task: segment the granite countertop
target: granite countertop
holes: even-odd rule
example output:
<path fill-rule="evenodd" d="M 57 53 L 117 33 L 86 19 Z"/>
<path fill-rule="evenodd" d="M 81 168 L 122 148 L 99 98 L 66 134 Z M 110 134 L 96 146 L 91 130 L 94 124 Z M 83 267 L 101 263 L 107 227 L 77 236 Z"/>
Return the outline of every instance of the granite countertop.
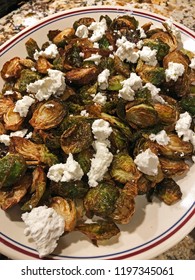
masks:
<path fill-rule="evenodd" d="M 0 45 L 1 45 L 14 35 L 18 33 L 25 28 L 35 23 L 40 19 L 52 14 L 72 8 L 84 6 L 99 5 L 118 5 L 145 9 L 145 10 L 160 14 L 167 17 L 172 17 L 176 21 L 183 24 L 195 32 L 195 9 L 194 0 L 123 0 L 119 1 L 115 0 L 102 1 L 96 0 L 76 0 L 72 1 L 58 0 L 33 0 L 31 1 L 22 1 L 17 8 L 0 19 Z M 195 229 L 175 246 L 154 259 L 161 260 L 173 260 L 180 259 L 186 260 L 195 259 Z M 0 259 L 6 259 L 6 257 L 0 254 Z"/>

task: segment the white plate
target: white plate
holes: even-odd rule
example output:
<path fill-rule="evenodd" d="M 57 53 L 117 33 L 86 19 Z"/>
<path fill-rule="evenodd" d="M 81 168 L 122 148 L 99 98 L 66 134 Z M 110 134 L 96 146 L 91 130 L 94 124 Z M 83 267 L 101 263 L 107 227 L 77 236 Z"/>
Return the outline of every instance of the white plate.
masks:
<path fill-rule="evenodd" d="M 150 259 L 165 251 L 177 243 L 192 230 L 195 225 L 195 165 L 193 165 L 188 173 L 186 177 L 181 178 L 178 182 L 182 189 L 183 197 L 181 201 L 172 206 L 168 206 L 156 200 L 151 204 L 147 202 L 145 197 L 138 197 L 136 200 L 136 211 L 129 225 L 121 226 L 121 234 L 118 239 L 101 246 L 97 247 L 91 244 L 89 240 L 82 235 L 77 233 L 73 233 L 61 238 L 58 246 L 50 258 L 55 259 L 122 259 L 126 258 L 133 259 Z M 166 19 L 162 16 L 150 13 L 146 11 L 135 9 L 131 10 L 120 7 L 100 6 L 69 10 L 47 17 L 32 27 L 25 29 L 16 36 L 1 47 L 0 52 L 1 56 L 0 61 L 0 66 L 14 56 L 24 57 L 26 53 L 25 43 L 29 37 L 34 38 L 40 45 L 47 40 L 47 31 L 54 29 L 62 29 L 65 27 L 70 27 L 75 20 L 86 16 L 93 17 L 98 20 L 100 16 L 106 14 L 113 18 L 124 13 L 131 13 L 139 21 L 141 25 L 152 20 L 155 26 L 161 26 L 161 23 Z M 0 210 L 0 228 L 1 232 L 0 239 L 0 252 L 8 256 L 13 259 L 37 259 L 38 255 L 35 249 L 33 241 L 28 239 L 23 233 L 25 227 L 20 217 L 20 213 L 19 208 L 15 207 L 6 212 Z M 190 50 L 195 51 L 195 36 L 193 32 L 185 27 L 176 23 L 176 26 L 181 30 L 182 38 L 185 48 Z M 0 79 L 0 90 L 4 82 Z"/>

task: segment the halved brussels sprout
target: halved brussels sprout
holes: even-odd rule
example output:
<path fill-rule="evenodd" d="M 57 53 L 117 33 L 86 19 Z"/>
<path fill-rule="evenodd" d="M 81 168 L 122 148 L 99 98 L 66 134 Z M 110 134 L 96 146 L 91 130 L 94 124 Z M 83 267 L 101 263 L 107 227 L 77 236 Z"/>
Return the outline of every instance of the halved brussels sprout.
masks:
<path fill-rule="evenodd" d="M 167 104 L 155 103 L 154 106 L 155 111 L 158 113 L 158 118 L 160 123 L 164 125 L 174 127 L 175 124 L 178 119 L 179 115 L 178 109 L 175 106 Z"/>
<path fill-rule="evenodd" d="M 76 30 L 80 25 L 84 25 L 88 27 L 90 26 L 92 22 L 95 22 L 95 19 L 90 17 L 83 17 L 73 23 L 73 27 L 75 30 L 76 32 Z"/>
<path fill-rule="evenodd" d="M 135 202 L 134 198 L 123 191 L 122 192 L 121 190 L 120 195 L 115 204 L 115 210 L 108 216 L 113 219 L 114 222 L 121 224 L 128 224 L 130 221 L 132 217 L 135 212 Z"/>
<path fill-rule="evenodd" d="M 67 113 L 67 111 L 65 107 L 62 103 L 57 100 L 48 100 L 47 102 L 41 103 L 39 105 L 35 110 L 33 113 L 32 117 L 29 122 L 34 128 L 35 129 L 40 129 L 45 130 L 53 128 L 59 125 L 62 121 Z"/>
<path fill-rule="evenodd" d="M 114 156 L 111 167 L 110 173 L 112 178 L 118 182 L 125 184 L 126 183 L 133 180 L 133 181 L 137 181 L 141 175 L 136 166 L 133 160 L 129 155 L 128 153 L 122 153 L 122 152 L 115 155 Z"/>
<path fill-rule="evenodd" d="M 21 179 L 21 177 L 23 177 L 26 171 L 27 167 L 25 160 L 23 156 L 19 154 L 10 154 L 12 153 L 8 154 L 4 157 L 0 159 L 0 189 L 3 187 L 9 187 L 11 186 Z"/>
<path fill-rule="evenodd" d="M 90 83 L 92 83 L 96 81 L 98 75 L 98 71 L 96 67 L 90 67 L 86 68 L 79 68 L 73 69 L 67 72 L 65 77 L 66 81 L 69 85 L 80 85 L 78 86 L 86 85 Z"/>
<path fill-rule="evenodd" d="M 176 38 L 169 33 L 164 31 L 160 31 L 160 30 L 151 35 L 150 39 L 155 39 L 155 40 L 157 39 L 163 42 L 164 43 L 166 43 L 170 48 L 170 52 L 171 52 L 177 49 L 177 45 L 178 46 Z"/>
<path fill-rule="evenodd" d="M 25 42 L 26 49 L 29 57 L 34 59 L 34 54 L 36 50 L 39 51 L 40 51 L 40 49 L 37 43 L 34 39 L 30 38 Z"/>
<path fill-rule="evenodd" d="M 125 78 L 129 78 L 131 72 L 129 63 L 127 63 L 123 61 L 117 56 L 115 54 L 114 59 L 114 67 L 117 72 L 125 77 Z"/>
<path fill-rule="evenodd" d="M 145 177 L 145 175 L 142 175 L 139 179 L 137 184 L 138 190 L 138 195 L 140 195 L 147 194 L 151 189 L 155 187 L 156 183 L 154 182 L 152 182 Z"/>
<path fill-rule="evenodd" d="M 184 111 L 188 111 L 192 116 L 195 116 L 195 95 L 189 95 L 182 97 L 181 101 L 179 103 L 180 105 Z"/>
<path fill-rule="evenodd" d="M 0 207 L 4 210 L 6 210 L 18 204 L 23 198 L 27 193 L 27 192 L 31 185 L 32 180 L 31 176 L 25 174 L 25 176 L 21 178 L 19 182 L 15 183 L 12 189 L 7 191 L 0 191 Z"/>
<path fill-rule="evenodd" d="M 2 116 L 7 112 L 10 107 L 14 107 L 14 103 L 12 99 L 8 98 L 3 98 L 5 97 L 1 98 L 0 99 L 0 117 L 4 117 Z"/>
<path fill-rule="evenodd" d="M 87 194 L 84 199 L 84 207 L 88 215 L 90 216 L 95 214 L 101 217 L 108 217 L 115 209 L 115 204 L 120 194 L 118 188 L 112 183 L 108 182 L 104 181 L 106 182 L 100 182 L 98 186 L 94 188 L 89 189 L 88 193 Z"/>
<path fill-rule="evenodd" d="M 41 166 L 38 166 L 33 172 L 32 182 L 31 189 L 33 192 L 31 196 L 30 200 L 26 201 L 24 205 L 21 208 L 22 211 L 28 211 L 32 210 L 32 208 L 36 207 L 41 199 L 46 189 L 46 181 L 47 179 L 43 169 Z"/>
<path fill-rule="evenodd" d="M 127 15 L 122 15 L 124 16 L 120 16 L 116 18 L 112 21 L 112 23 L 110 27 L 114 30 L 119 30 L 123 28 L 126 28 L 130 30 L 134 30 L 137 29 L 138 25 L 138 21 L 135 18 L 135 17 Z"/>
<path fill-rule="evenodd" d="M 163 67 L 155 66 L 151 66 L 146 64 L 141 60 L 139 60 L 136 67 L 136 72 L 142 79 L 144 83 L 151 83 L 156 86 L 158 86 L 164 83 L 165 81 L 165 70 Z"/>
<path fill-rule="evenodd" d="M 181 175 L 185 173 L 189 170 L 189 165 L 183 160 L 176 160 L 170 159 L 163 157 L 159 157 L 159 159 L 162 171 L 164 173 L 165 177 L 170 177 L 178 175 Z"/>
<path fill-rule="evenodd" d="M 63 151 L 67 154 L 72 153 L 78 153 L 85 149 L 87 149 L 92 143 L 93 139 L 92 135 L 91 128 L 90 124 L 84 121 L 81 121 L 76 123 L 71 126 L 66 130 L 64 132 L 61 136 L 61 147 Z"/>
<path fill-rule="evenodd" d="M 84 174 L 87 174 L 89 172 L 91 165 L 91 161 L 95 153 L 94 149 L 91 147 L 88 148 L 83 150 L 76 154 L 75 157 L 76 161 L 78 162 L 81 167 L 82 171 L 83 169 Z"/>
<path fill-rule="evenodd" d="M 166 145 L 158 145 L 158 149 L 161 155 L 173 159 L 177 159 L 188 158 L 192 155 L 193 151 L 193 146 L 190 142 L 184 141 L 175 134 L 171 133 L 168 134 L 169 139 L 169 143 Z"/>
<path fill-rule="evenodd" d="M 36 70 L 41 74 L 46 74 L 48 73 L 48 69 L 54 68 L 53 67 L 53 66 L 45 57 L 39 56 L 35 66 Z"/>
<path fill-rule="evenodd" d="M 129 140 L 120 130 L 116 128 L 112 128 L 112 132 L 109 138 L 109 139 L 111 143 L 111 151 L 114 153 L 118 151 L 121 151 L 127 149 Z"/>
<path fill-rule="evenodd" d="M 52 43 L 56 44 L 59 47 L 64 47 L 66 45 L 67 41 L 68 40 L 74 37 L 75 31 L 73 28 L 67 28 L 61 31 L 52 38 Z"/>
<path fill-rule="evenodd" d="M 182 197 L 182 193 L 179 185 L 171 178 L 166 178 L 158 184 L 155 188 L 155 195 L 161 200 L 168 205 L 172 205 L 179 201 Z"/>
<path fill-rule="evenodd" d="M 158 39 L 153 39 L 149 38 L 151 39 L 144 39 L 144 46 L 147 46 L 153 50 L 157 50 L 157 52 L 156 56 L 158 61 L 161 61 L 169 52 L 170 46 L 164 42 Z"/>
<path fill-rule="evenodd" d="M 122 89 L 123 86 L 122 86 L 121 82 L 125 80 L 125 77 L 121 75 L 114 75 L 116 76 L 111 76 L 108 81 L 108 86 L 107 90 L 112 91 L 120 91 L 118 90 Z"/>
<path fill-rule="evenodd" d="M 77 181 L 63 182 L 59 182 L 57 183 L 53 181 L 52 180 L 50 185 L 51 193 L 51 194 L 55 196 L 60 196 L 64 198 L 69 198 L 74 200 L 84 198 L 84 197 L 88 191 L 89 187 L 88 184 L 83 181 Z"/>
<path fill-rule="evenodd" d="M 79 231 L 86 235 L 92 242 L 94 245 L 98 246 L 97 242 L 100 241 L 107 240 L 119 234 L 120 232 L 119 228 L 112 222 L 110 221 L 99 220 L 97 221 L 89 224 L 87 223 L 80 223 L 76 226 L 75 230 Z"/>
<path fill-rule="evenodd" d="M 4 125 L 7 130 L 16 131 L 20 129 L 24 121 L 24 118 L 20 116 L 21 115 L 17 112 L 14 112 L 15 105 L 11 105 L 7 110 L 6 114 L 5 112 L 3 116 Z"/>
<path fill-rule="evenodd" d="M 144 104 L 139 104 L 134 106 L 130 106 L 132 105 L 128 103 L 126 106 L 126 119 L 130 125 L 131 126 L 136 129 L 141 128 L 151 127 L 157 124 L 158 120 L 158 115 L 154 107 L 150 105 Z"/>
<path fill-rule="evenodd" d="M 18 153 L 22 155 L 25 159 L 27 164 L 30 165 L 43 163 L 49 166 L 53 165 L 57 163 L 58 163 L 58 159 L 56 155 L 52 154 L 44 144 L 37 144 L 27 139 L 21 137 L 15 136 L 11 137 L 10 144 L 10 151 L 14 153 Z"/>
<path fill-rule="evenodd" d="M 23 68 L 23 67 L 20 63 L 20 59 L 19 57 L 15 57 L 5 63 L 2 68 L 1 73 L 1 77 L 6 80 L 15 79 L 19 77 L 21 72 Z"/>
<path fill-rule="evenodd" d="M 64 228 L 65 232 L 69 232 L 74 230 L 77 220 L 77 213 L 75 204 L 72 200 L 63 198 L 58 196 L 51 198 L 50 208 L 51 207 L 52 208 L 60 215 L 64 218 L 65 224 Z"/>

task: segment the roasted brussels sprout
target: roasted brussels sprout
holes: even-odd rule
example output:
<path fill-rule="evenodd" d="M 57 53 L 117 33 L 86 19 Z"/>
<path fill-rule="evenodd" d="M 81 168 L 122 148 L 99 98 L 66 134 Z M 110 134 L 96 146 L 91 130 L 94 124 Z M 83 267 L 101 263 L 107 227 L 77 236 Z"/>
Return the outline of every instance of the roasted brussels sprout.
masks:
<path fill-rule="evenodd" d="M 51 199 L 50 207 L 51 207 L 60 215 L 64 218 L 65 224 L 65 232 L 69 232 L 73 230 L 74 230 L 76 224 L 77 218 L 77 213 L 75 204 L 72 200 L 68 199 L 65 199 L 61 197 L 56 196 Z"/>
<path fill-rule="evenodd" d="M 23 67 L 20 63 L 20 59 L 19 57 L 15 57 L 5 63 L 2 68 L 1 73 L 1 77 L 6 80 L 15 79 L 19 77 L 23 68 Z"/>
<path fill-rule="evenodd" d="M 181 175 L 185 173 L 189 170 L 189 165 L 183 160 L 176 160 L 170 159 L 163 157 L 159 157 L 159 161 L 160 161 L 161 168 L 165 176 L 166 177 L 170 177 L 178 175 Z"/>
<path fill-rule="evenodd" d="M 46 189 L 46 175 L 42 167 L 38 166 L 33 172 L 31 190 L 33 192 L 30 199 L 31 200 L 26 201 L 22 207 L 21 208 L 22 211 L 29 211 L 33 208 L 37 206 L 43 195 Z"/>
<path fill-rule="evenodd" d="M 58 158 L 48 150 L 48 148 L 43 144 L 36 144 L 31 141 L 27 139 L 16 136 L 12 137 L 11 136 L 10 147 L 10 151 L 14 153 L 18 153 L 24 157 L 28 165 L 33 165 L 33 164 L 37 165 L 41 163 L 43 163 L 49 166 L 58 163 Z"/>
<path fill-rule="evenodd" d="M 162 60 L 169 52 L 170 46 L 162 41 L 158 39 L 153 39 L 149 38 L 151 39 L 144 39 L 144 46 L 147 46 L 153 50 L 157 50 L 157 52 L 156 56 L 158 61 L 162 61 Z"/>
<path fill-rule="evenodd" d="M 119 229 L 114 223 L 110 221 L 99 220 L 97 221 L 89 224 L 87 223 L 80 223 L 76 226 L 75 230 L 79 231 L 86 235 L 92 242 L 93 244 L 97 246 L 98 245 L 98 241 L 102 241 L 107 240 L 119 234 L 120 230 Z"/>
<path fill-rule="evenodd" d="M 60 196 L 64 198 L 69 198 L 73 200 L 78 199 L 84 198 L 84 197 L 88 191 L 89 187 L 88 184 L 82 181 L 77 181 L 63 182 L 59 182 L 57 183 L 52 181 L 50 184 L 51 194 L 55 196 Z"/>
<path fill-rule="evenodd" d="M 61 147 L 63 151 L 67 154 L 72 153 L 78 153 L 87 148 L 91 145 L 93 140 L 91 131 L 91 127 L 90 124 L 84 121 L 82 121 L 74 124 L 66 130 L 64 132 L 61 137 Z"/>
<path fill-rule="evenodd" d="M 29 38 L 25 43 L 26 48 L 27 52 L 27 53 L 29 57 L 34 59 L 34 54 L 36 50 L 39 51 L 40 51 L 40 47 L 39 49 L 37 42 L 32 38 Z"/>
<path fill-rule="evenodd" d="M 179 103 L 180 105 L 184 111 L 188 111 L 192 116 L 195 116 L 195 95 L 189 95 L 182 97 L 181 101 Z"/>
<path fill-rule="evenodd" d="M 32 117 L 29 122 L 34 128 L 34 129 L 38 129 L 45 130 L 53 128 L 59 125 L 62 121 L 67 113 L 67 111 L 65 107 L 62 103 L 56 100 L 49 100 L 43 103 L 38 106 L 33 113 Z"/>
<path fill-rule="evenodd" d="M 20 116 L 20 114 L 16 112 L 14 112 L 15 105 L 13 105 L 8 108 L 6 113 L 4 113 L 3 118 L 5 129 L 13 131 L 16 131 L 20 129 L 24 121 L 24 118 Z"/>
<path fill-rule="evenodd" d="M 136 129 L 140 128 L 144 128 L 153 126 L 157 124 L 158 120 L 158 115 L 154 107 L 150 105 L 145 104 L 141 104 L 133 106 L 130 105 L 132 104 L 127 104 L 126 107 L 126 118 L 128 122 L 130 125 L 131 126 Z"/>
<path fill-rule="evenodd" d="M 27 167 L 26 163 L 23 156 L 19 154 L 10 154 L 12 153 L 8 154 L 4 157 L 0 159 L 0 189 L 4 187 L 9 187 L 16 183 L 16 182 L 20 180 L 21 177 L 25 174 Z"/>
<path fill-rule="evenodd" d="M 130 30 L 135 30 L 138 26 L 138 21 L 135 19 L 136 18 L 128 15 L 122 15 L 124 16 L 120 16 L 116 18 L 112 21 L 111 28 L 114 30 L 119 30 L 123 28 L 126 28 Z"/>
<path fill-rule="evenodd" d="M 113 212 L 115 208 L 115 204 L 119 195 L 119 191 L 116 186 L 112 183 L 108 182 L 100 182 L 98 186 L 94 188 L 89 189 L 88 193 L 87 194 L 84 199 L 84 207 L 88 215 L 90 216 L 95 214 L 95 215 L 103 217 L 107 217 Z"/>
<path fill-rule="evenodd" d="M 178 184 L 171 178 L 166 178 L 158 184 L 157 185 L 155 188 L 155 195 L 162 201 L 168 205 L 171 205 L 179 201 L 182 197 L 182 193 L 180 188 Z"/>
<path fill-rule="evenodd" d="M 36 81 L 37 79 L 38 81 L 41 77 L 40 74 L 36 72 L 29 69 L 23 69 L 21 72 L 20 76 L 17 80 L 17 81 L 14 86 L 16 90 L 17 90 L 21 93 L 24 94 L 26 91 L 27 85 Z"/>
<path fill-rule="evenodd" d="M 129 155 L 128 153 L 122 153 L 122 152 L 115 155 L 112 162 L 111 169 L 110 173 L 112 178 L 116 181 L 124 184 L 130 181 L 136 181 L 138 180 L 140 176 L 140 172 L 138 171 L 136 166 L 133 160 Z"/>
<path fill-rule="evenodd" d="M 11 190 L 10 189 L 3 191 L 5 190 L 0 191 L 0 207 L 4 210 L 6 210 L 18 204 L 23 198 L 27 193 L 28 189 L 30 188 L 31 184 L 32 181 L 31 176 L 25 174 L 25 176 L 21 178 L 18 182 L 14 184 Z"/>
<path fill-rule="evenodd" d="M 98 75 L 98 71 L 96 67 L 90 67 L 88 68 L 78 68 L 71 70 L 66 73 L 66 82 L 70 85 L 78 85 L 80 86 L 95 82 L 96 79 Z"/>

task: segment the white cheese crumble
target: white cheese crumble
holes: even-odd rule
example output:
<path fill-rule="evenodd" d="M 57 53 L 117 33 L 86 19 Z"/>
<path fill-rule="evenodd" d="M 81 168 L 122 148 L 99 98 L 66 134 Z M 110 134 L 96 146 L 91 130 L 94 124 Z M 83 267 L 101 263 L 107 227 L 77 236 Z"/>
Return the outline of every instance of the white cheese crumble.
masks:
<path fill-rule="evenodd" d="M 97 104 L 104 105 L 106 103 L 107 99 L 106 95 L 102 94 L 104 93 L 99 92 L 96 94 L 95 95 L 93 98 L 93 101 Z"/>
<path fill-rule="evenodd" d="M 154 176 L 158 174 L 158 170 L 159 160 L 157 156 L 148 148 L 148 149 L 143 152 L 142 152 L 135 157 L 134 161 L 137 166 L 138 170 L 139 170 L 143 173 L 150 176 Z"/>
<path fill-rule="evenodd" d="M 2 143 L 6 146 L 9 146 L 10 144 L 10 136 L 5 134 L 1 134 L 3 135 L 0 135 L 0 143 Z"/>
<path fill-rule="evenodd" d="M 169 62 L 168 64 L 168 68 L 165 71 L 166 80 L 168 83 L 171 79 L 172 80 L 176 82 L 180 76 L 182 76 L 185 70 L 184 65 L 180 63 Z"/>
<path fill-rule="evenodd" d="M 158 50 L 152 50 L 151 48 L 147 46 L 143 46 L 142 50 L 139 51 L 140 59 L 143 61 L 148 65 L 152 66 L 156 66 L 158 62 L 156 57 L 157 51 Z"/>
<path fill-rule="evenodd" d="M 92 61 L 97 65 L 100 63 L 102 56 L 97 53 L 98 54 L 91 54 L 91 56 L 83 60 L 86 61 Z"/>
<path fill-rule="evenodd" d="M 192 58 L 190 63 L 189 66 L 191 69 L 195 70 L 195 57 L 193 58 Z"/>
<path fill-rule="evenodd" d="M 88 177 L 88 182 L 90 187 L 95 187 L 99 184 L 97 183 L 102 180 L 105 173 L 107 172 L 110 165 L 112 161 L 113 157 L 112 153 L 111 153 L 107 147 L 107 144 L 104 142 L 99 141 L 95 141 L 94 146 L 96 153 L 92 159 L 91 162 L 91 166 L 89 172 L 87 173 Z"/>
<path fill-rule="evenodd" d="M 47 100 L 53 95 L 62 95 L 64 91 L 66 86 L 65 81 L 64 75 L 62 71 L 56 70 L 48 69 L 48 77 L 46 77 L 40 80 L 35 81 L 34 83 L 29 83 L 31 84 L 27 85 L 27 92 L 29 92 L 34 93 L 36 98 L 40 101 Z"/>
<path fill-rule="evenodd" d="M 98 119 L 94 121 L 92 125 L 92 131 L 94 135 L 95 139 L 99 140 L 100 141 L 104 141 L 109 137 L 112 132 L 112 127 L 111 129 L 110 123 L 102 119 Z"/>
<path fill-rule="evenodd" d="M 116 44 L 118 48 L 115 53 L 123 62 L 125 60 L 132 63 L 136 63 L 139 57 L 139 53 L 135 51 L 136 44 L 129 42 L 123 35 L 122 38 L 118 39 L 116 42 Z"/>
<path fill-rule="evenodd" d="M 31 237 L 34 241 L 36 245 L 36 248 L 38 252 L 40 257 L 43 257 L 48 255 L 52 253 L 57 246 L 57 241 L 58 241 L 60 237 L 64 232 L 65 221 L 63 217 L 56 212 L 53 208 L 49 208 L 46 206 L 39 206 L 41 207 L 36 207 L 31 210 L 31 212 L 27 212 L 22 214 L 22 219 L 26 225 L 27 226 L 25 230 L 24 229 L 24 234 Z"/>
<path fill-rule="evenodd" d="M 54 104 L 50 103 L 49 104 L 45 104 L 44 107 L 49 108 L 53 108 L 54 106 Z"/>
<path fill-rule="evenodd" d="M 84 174 L 83 171 L 80 166 L 78 162 L 73 159 L 73 155 L 70 153 L 67 159 L 66 163 L 62 163 L 56 164 L 50 167 L 48 171 L 47 176 L 50 180 L 57 182 L 61 181 L 62 182 L 68 182 L 72 180 L 74 181 L 78 180 L 82 180 L 81 179 Z"/>
<path fill-rule="evenodd" d="M 156 134 L 152 133 L 149 135 L 149 139 L 153 141 L 155 141 L 160 145 L 167 145 L 169 143 L 170 139 L 165 130 L 162 130 Z"/>
<path fill-rule="evenodd" d="M 21 98 L 23 99 L 18 100 L 15 104 L 14 110 L 12 111 L 19 113 L 21 117 L 26 117 L 28 113 L 30 107 L 35 101 L 35 99 L 29 96 L 26 96 L 26 95 Z"/>
<path fill-rule="evenodd" d="M 107 171 L 112 161 L 113 157 L 112 153 L 109 151 L 108 147 L 110 146 L 110 142 L 108 138 L 112 132 L 112 128 L 110 126 L 109 122 L 105 121 L 102 119 L 98 119 L 93 122 L 92 127 L 92 131 L 96 140 L 95 142 L 94 140 L 93 146 L 96 152 L 94 156 L 91 161 L 91 166 L 89 172 L 87 173 L 88 177 L 88 182 L 91 187 L 95 187 L 99 184 L 97 183 L 102 180 L 104 175 Z"/>
<path fill-rule="evenodd" d="M 89 115 L 89 114 L 86 110 L 82 110 L 80 113 L 81 116 L 88 117 Z"/>
<path fill-rule="evenodd" d="M 108 79 L 110 75 L 110 71 L 107 69 L 104 70 L 99 74 L 97 79 L 98 83 L 100 89 L 105 90 L 108 86 Z"/>
<path fill-rule="evenodd" d="M 81 26 L 78 26 L 77 31 L 76 29 L 75 35 L 79 37 L 80 38 L 88 38 L 88 36 L 89 32 L 87 26 L 83 25 L 79 25 Z"/>
<path fill-rule="evenodd" d="M 51 59 L 53 59 L 57 56 L 58 52 L 58 49 L 56 45 L 54 44 L 50 44 L 44 51 L 40 50 L 42 51 L 35 50 L 34 57 L 35 60 L 39 60 L 37 59 L 41 56 Z"/>
<path fill-rule="evenodd" d="M 190 129 L 192 121 L 192 118 L 188 112 L 187 112 L 180 114 L 180 116 L 177 122 L 176 121 L 175 129 L 179 137 L 183 137 L 181 138 L 185 141 L 191 142 L 193 146 L 193 147 L 195 151 L 195 133 L 194 131 Z"/>
<path fill-rule="evenodd" d="M 143 28 L 142 27 L 138 27 L 137 30 L 139 30 L 140 34 L 140 38 L 142 39 L 147 37 L 147 36 Z"/>
<path fill-rule="evenodd" d="M 161 88 L 158 88 L 154 85 L 151 83 L 146 83 L 143 88 L 147 88 L 150 91 L 151 95 L 152 98 L 154 102 L 158 102 L 162 104 L 165 104 L 166 103 L 164 99 L 159 95 L 160 89 Z"/>
<path fill-rule="evenodd" d="M 103 19 L 99 22 L 92 22 L 90 26 L 89 25 L 88 30 L 93 31 L 93 33 L 91 37 L 88 39 L 93 42 L 99 41 L 102 38 L 105 33 L 105 32 L 107 29 L 107 24 L 105 19 Z"/>
<path fill-rule="evenodd" d="M 122 86 L 123 86 L 121 90 L 119 90 L 119 92 L 118 96 L 124 99 L 125 100 L 131 101 L 134 100 L 135 91 L 141 88 L 142 88 L 142 81 L 140 77 L 135 73 L 131 73 L 129 78 L 121 82 Z"/>
<path fill-rule="evenodd" d="M 5 91 L 4 95 L 13 95 L 14 93 L 14 91 L 12 90 L 8 90 L 6 91 Z"/>

